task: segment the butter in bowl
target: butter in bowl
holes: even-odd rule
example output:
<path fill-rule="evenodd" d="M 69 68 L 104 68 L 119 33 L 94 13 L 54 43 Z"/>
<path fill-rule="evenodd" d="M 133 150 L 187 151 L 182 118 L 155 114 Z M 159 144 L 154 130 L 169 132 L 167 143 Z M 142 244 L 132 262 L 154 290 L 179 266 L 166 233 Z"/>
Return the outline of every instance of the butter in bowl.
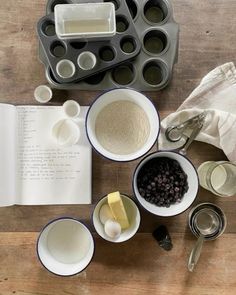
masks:
<path fill-rule="evenodd" d="M 126 241 L 133 237 L 137 231 L 139 227 L 140 223 L 140 213 L 138 208 L 134 201 L 129 197 L 127 195 L 121 194 L 119 192 L 115 192 L 109 194 L 105 196 L 99 201 L 95 207 L 92 218 L 95 229 L 98 234 L 104 239 L 108 241 L 118 243 Z"/>

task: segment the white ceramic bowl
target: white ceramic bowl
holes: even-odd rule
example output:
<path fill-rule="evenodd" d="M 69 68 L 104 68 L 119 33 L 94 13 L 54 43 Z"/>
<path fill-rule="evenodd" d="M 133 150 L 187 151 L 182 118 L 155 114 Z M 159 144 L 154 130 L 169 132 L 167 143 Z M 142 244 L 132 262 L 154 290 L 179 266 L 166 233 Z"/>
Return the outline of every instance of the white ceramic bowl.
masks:
<path fill-rule="evenodd" d="M 58 146 L 69 147 L 74 145 L 79 141 L 81 134 L 79 127 L 72 119 L 61 119 L 53 125 L 51 135 L 52 133 L 52 137 Z"/>
<path fill-rule="evenodd" d="M 160 122 L 159 115 L 152 102 L 145 96 L 141 93 L 135 90 L 127 88 L 119 88 L 117 89 L 109 90 L 101 95 L 94 101 L 89 110 L 87 114 L 86 121 L 86 129 L 89 141 L 95 150 L 102 155 L 107 158 L 112 160 L 121 162 L 126 161 L 131 161 L 136 159 L 144 155 L 152 148 L 156 141 L 158 137 L 160 128 Z M 145 112 L 149 120 L 150 126 L 150 133 L 148 138 L 146 142 L 141 149 L 131 154 L 123 155 L 115 154 L 107 150 L 101 145 L 97 139 L 95 129 L 95 124 L 97 117 L 101 110 L 109 104 L 116 101 L 121 101 L 119 100 L 124 100 L 129 101 L 135 103 L 142 108 Z"/>
<path fill-rule="evenodd" d="M 81 108 L 78 102 L 74 100 L 69 100 L 65 101 L 62 107 L 63 107 L 64 113 L 65 114 L 67 118 L 73 119 L 77 119 L 79 117 L 81 110 Z"/>
<path fill-rule="evenodd" d="M 94 254 L 94 241 L 92 235 L 89 230 L 84 224 L 77 220 L 69 217 L 65 217 L 56 219 L 47 224 L 42 230 L 38 238 L 37 245 L 37 252 L 39 260 L 46 269 L 54 274 L 61 276 L 70 276 L 78 274 L 86 268 L 90 263 Z"/>
<path fill-rule="evenodd" d="M 148 211 L 158 216 L 168 217 L 177 215 L 183 212 L 189 208 L 194 201 L 196 197 L 198 192 L 199 184 L 198 175 L 195 168 L 191 162 L 187 158 L 176 152 L 172 151 L 159 151 L 151 154 L 145 157 L 138 165 L 134 173 L 133 180 L 133 187 L 134 193 L 140 204 Z M 137 177 L 140 171 L 144 164 L 153 159 L 159 157 L 167 157 L 178 161 L 184 171 L 187 175 L 187 179 L 189 187 L 188 191 L 184 194 L 183 198 L 180 203 L 173 204 L 169 208 L 165 207 L 160 207 L 150 203 L 145 200 L 139 193 L 137 185 Z"/>
<path fill-rule="evenodd" d="M 41 85 L 37 87 L 34 92 L 34 96 L 36 100 L 37 101 L 41 103 L 45 103 L 49 102 L 52 98 L 53 94 L 51 88 L 46 85 Z"/>
<path fill-rule="evenodd" d="M 141 219 L 139 210 L 137 206 L 133 200 L 129 197 L 123 194 L 121 194 L 122 200 L 126 210 L 129 219 L 130 225 L 131 226 L 127 229 L 122 231 L 121 235 L 117 238 L 113 239 L 106 235 L 106 234 L 104 230 L 104 226 L 101 222 L 100 219 L 99 214 L 101 207 L 105 204 L 107 204 L 107 196 L 103 197 L 97 204 L 93 212 L 92 218 L 95 229 L 98 234 L 104 239 L 111 242 L 118 243 L 126 241 L 133 237 L 136 233 L 137 232 L 140 225 L 140 221 Z"/>

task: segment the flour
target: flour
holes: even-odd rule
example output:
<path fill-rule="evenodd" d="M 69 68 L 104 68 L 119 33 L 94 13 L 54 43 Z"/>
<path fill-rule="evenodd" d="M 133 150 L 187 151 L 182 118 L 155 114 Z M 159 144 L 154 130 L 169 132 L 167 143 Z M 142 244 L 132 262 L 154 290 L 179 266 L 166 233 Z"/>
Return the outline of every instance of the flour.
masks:
<path fill-rule="evenodd" d="M 107 150 L 115 154 L 125 155 L 137 152 L 137 151 L 143 147 L 147 140 L 149 136 L 150 132 L 150 124 L 147 116 L 145 112 L 141 107 L 134 103 L 126 100 L 112 102 L 101 110 L 97 117 L 95 125 L 95 130 L 97 139 L 102 146 Z"/>

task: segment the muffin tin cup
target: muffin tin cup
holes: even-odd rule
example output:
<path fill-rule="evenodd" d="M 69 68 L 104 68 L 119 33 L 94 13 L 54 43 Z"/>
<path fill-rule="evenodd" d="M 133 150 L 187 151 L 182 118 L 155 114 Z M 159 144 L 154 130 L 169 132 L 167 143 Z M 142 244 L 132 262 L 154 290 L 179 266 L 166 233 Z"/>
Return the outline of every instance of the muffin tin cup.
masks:
<path fill-rule="evenodd" d="M 111 75 L 112 80 L 116 87 L 130 87 L 130 86 L 134 81 L 136 78 L 137 69 L 136 69 L 132 63 L 127 63 L 123 65 L 121 65 L 112 70 Z"/>
<path fill-rule="evenodd" d="M 170 3 L 166 0 L 146 0 L 143 5 L 142 14 L 142 16 L 145 22 L 146 22 L 152 26 L 158 25 L 162 25 L 168 21 L 172 14 L 172 8 Z"/>
<path fill-rule="evenodd" d="M 96 66 L 97 60 L 96 56 L 91 52 L 87 51 L 84 51 L 78 56 L 77 63 L 79 67 L 80 68 L 85 71 L 87 70 L 91 70 L 92 69 Z"/>
<path fill-rule="evenodd" d="M 60 60 L 56 65 L 56 71 L 59 76 L 63 79 L 68 79 L 74 76 L 75 74 L 76 69 L 75 64 L 71 61 L 67 59 L 62 59 L 64 60 Z"/>
<path fill-rule="evenodd" d="M 167 33 L 161 29 L 152 29 L 152 28 L 145 31 L 143 36 L 142 39 L 142 48 L 145 53 L 150 56 L 160 56 L 166 53 L 169 48 L 170 44 L 170 39 Z"/>
<path fill-rule="evenodd" d="M 131 16 L 134 21 L 136 21 L 140 14 L 140 10 L 138 9 L 138 5 L 137 0 L 125 0 L 129 9 Z"/>
<path fill-rule="evenodd" d="M 172 8 L 170 0 L 147 0 L 143 1 L 131 0 L 123 0 L 127 3 L 131 16 L 136 26 L 139 38 L 142 44 L 142 48 L 139 54 L 136 58 L 132 58 L 127 62 L 117 66 L 110 70 L 95 74 L 77 83 L 70 83 L 64 84 L 59 82 L 48 64 L 45 54 L 40 49 L 40 58 L 46 67 L 46 77 L 51 86 L 58 89 L 102 90 L 117 87 L 128 86 L 143 91 L 155 91 L 160 90 L 167 86 L 171 79 L 174 65 L 177 61 L 178 57 L 179 33 L 179 27 L 174 20 Z M 163 15 L 158 21 L 158 9 L 163 9 Z M 117 13 L 118 22 L 122 20 L 122 13 Z M 125 31 L 124 37 L 130 37 L 129 33 Z M 113 0 L 121 4 L 121 0 Z M 124 72 L 128 74 L 124 78 Z M 125 24 L 119 26 L 124 28 Z M 117 48 L 113 48 L 115 53 Z M 124 70 L 131 68 L 131 70 Z M 150 18 L 151 15 L 154 19 Z"/>
<path fill-rule="evenodd" d="M 161 88 L 165 86 L 168 82 L 169 77 L 168 66 L 163 61 L 156 59 L 149 59 L 147 63 L 143 65 L 141 73 L 142 75 L 143 84 L 146 84 L 147 87 L 151 86 L 155 88 Z"/>
<path fill-rule="evenodd" d="M 53 9 L 57 3 L 81 3 L 80 0 L 73 1 L 71 0 L 64 1 L 60 0 L 49 0 L 49 3 L 47 7 L 50 7 L 51 11 L 46 10 L 50 13 L 49 14 L 40 19 L 37 25 L 37 30 L 41 46 L 43 50 L 43 54 L 45 58 L 45 63 L 50 66 L 54 79 L 57 84 L 67 84 L 69 89 L 69 83 L 75 83 L 92 75 L 112 68 L 137 56 L 141 49 L 141 43 L 127 6 L 124 1 L 119 1 L 119 6 L 116 11 L 116 16 L 120 17 L 120 15 L 126 24 L 125 32 L 116 33 L 110 40 L 95 41 L 79 40 L 70 39 L 66 40 L 60 40 L 57 36 L 53 27 L 55 24 Z M 84 52 L 91 52 L 97 60 L 96 64 L 91 69 L 85 69 L 77 64 L 78 57 Z M 63 77 L 57 70 L 57 64 L 62 60 L 70 60 L 75 66 L 75 74 L 69 77 Z M 101 58 L 101 52 L 103 48 L 109 48 L 113 52 L 112 59 Z"/>

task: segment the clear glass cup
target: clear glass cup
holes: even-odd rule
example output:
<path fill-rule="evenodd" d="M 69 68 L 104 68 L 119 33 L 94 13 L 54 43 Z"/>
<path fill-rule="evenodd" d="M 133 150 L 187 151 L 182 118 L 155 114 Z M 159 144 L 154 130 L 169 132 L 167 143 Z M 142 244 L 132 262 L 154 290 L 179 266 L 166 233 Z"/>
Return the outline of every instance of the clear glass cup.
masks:
<path fill-rule="evenodd" d="M 212 161 L 208 161 L 201 164 L 198 169 L 199 180 L 202 187 L 210 191 L 216 195 L 221 197 L 225 197 L 236 196 L 236 164 L 226 161 L 220 161 L 216 162 Z"/>

